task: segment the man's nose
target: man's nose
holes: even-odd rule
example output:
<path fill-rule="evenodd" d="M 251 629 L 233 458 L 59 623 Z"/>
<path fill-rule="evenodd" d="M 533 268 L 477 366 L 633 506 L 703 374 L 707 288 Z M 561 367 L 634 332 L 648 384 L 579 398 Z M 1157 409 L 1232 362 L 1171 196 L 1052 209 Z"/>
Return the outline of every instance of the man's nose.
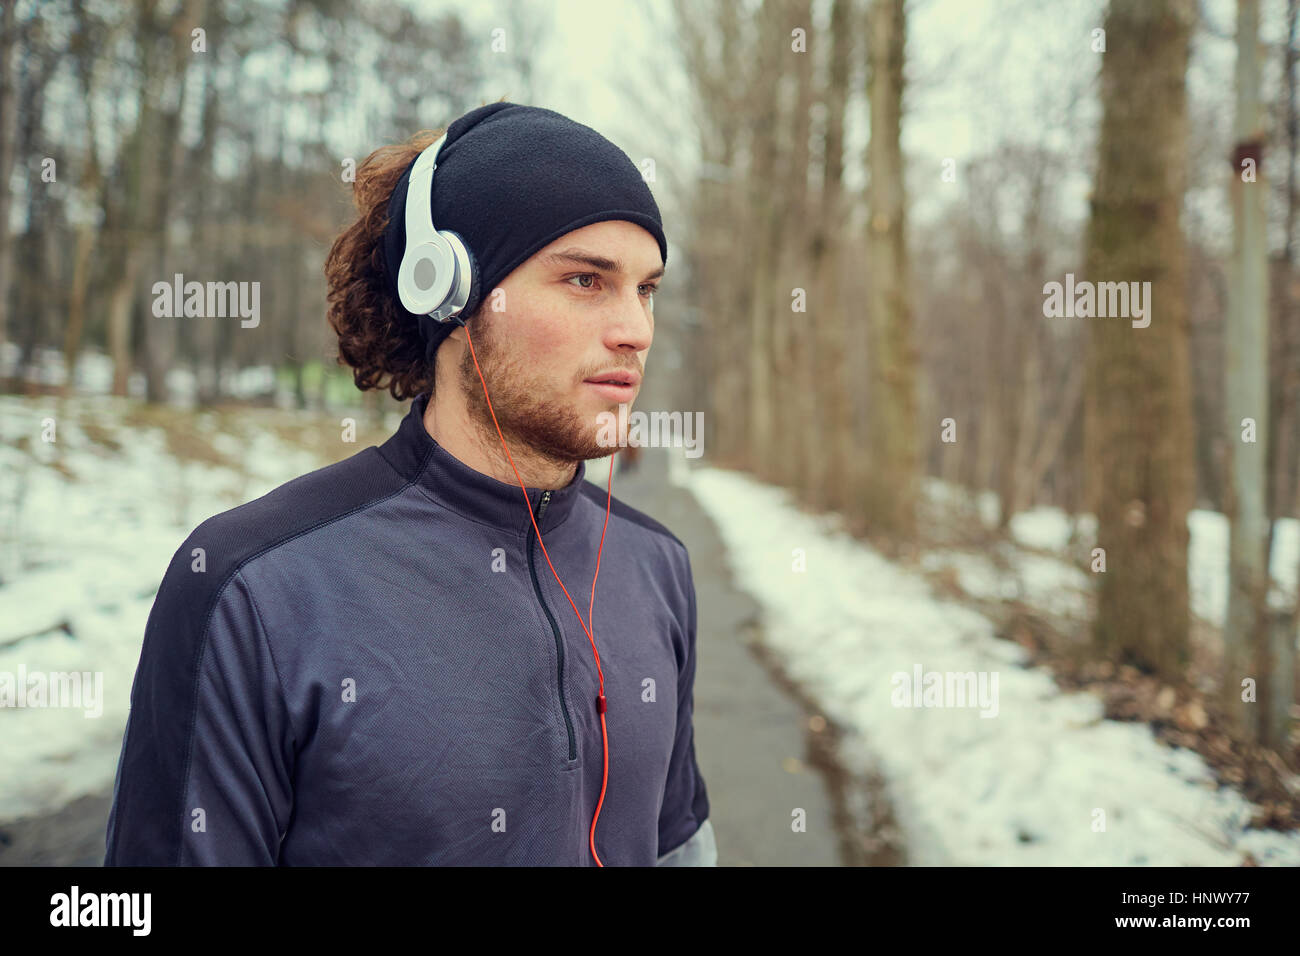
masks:
<path fill-rule="evenodd" d="M 653 316 L 645 300 L 634 287 L 629 295 L 620 296 L 606 330 L 606 343 L 608 347 L 640 352 L 649 348 L 653 338 Z"/>

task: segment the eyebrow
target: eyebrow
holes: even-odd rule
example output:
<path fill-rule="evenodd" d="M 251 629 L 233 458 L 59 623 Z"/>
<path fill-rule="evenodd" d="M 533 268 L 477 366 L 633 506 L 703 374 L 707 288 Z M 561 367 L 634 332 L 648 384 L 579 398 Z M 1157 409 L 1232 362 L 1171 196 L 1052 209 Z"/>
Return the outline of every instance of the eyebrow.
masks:
<path fill-rule="evenodd" d="M 579 248 L 570 248 L 559 252 L 547 254 L 542 259 L 549 263 L 571 262 L 584 264 L 603 271 L 619 274 L 624 272 L 623 262 L 595 254 Z M 646 275 L 643 281 L 659 278 L 665 274 L 665 267 L 661 267 Z"/>

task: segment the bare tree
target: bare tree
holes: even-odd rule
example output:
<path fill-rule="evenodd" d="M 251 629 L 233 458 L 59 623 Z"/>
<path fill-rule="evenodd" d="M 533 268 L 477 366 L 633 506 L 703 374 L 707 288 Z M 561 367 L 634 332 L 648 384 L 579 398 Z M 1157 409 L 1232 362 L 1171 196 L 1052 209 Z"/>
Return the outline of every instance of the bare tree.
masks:
<path fill-rule="evenodd" d="M 780 206 L 778 200 L 781 152 L 773 116 L 780 116 L 780 78 L 791 54 L 788 35 L 783 32 L 782 6 L 779 0 L 765 0 L 758 15 L 755 81 L 750 84 L 751 98 L 746 111 L 750 128 L 752 157 L 748 208 L 753 229 L 754 257 L 750 278 L 749 317 L 749 359 L 750 399 L 748 412 L 749 450 L 757 474 L 763 478 L 775 478 L 773 463 L 776 440 L 774 433 L 773 324 L 789 313 L 788 296 L 780 289 L 778 263 L 781 238 Z"/>
<path fill-rule="evenodd" d="M 1086 248 L 1087 280 L 1150 282 L 1148 328 L 1134 328 L 1126 317 L 1090 318 L 1085 423 L 1088 498 L 1098 517 L 1098 545 L 1106 551 L 1106 573 L 1098 573 L 1098 601 L 1094 632 L 1098 652 L 1107 658 L 1148 668 L 1173 681 L 1182 671 L 1188 652 L 1188 514 L 1192 501 L 1192 444 L 1186 308 L 1186 257 L 1179 219 L 1187 168 L 1185 79 L 1195 7 L 1192 0 L 1111 0 L 1105 22 L 1106 50 L 1101 69 L 1102 118 Z"/>
<path fill-rule="evenodd" d="M 868 251 L 872 278 L 869 299 L 870 344 L 869 367 L 870 454 L 860 458 L 866 471 L 858 476 L 866 527 L 887 537 L 908 538 L 914 530 L 919 468 L 916 385 L 917 358 L 913 335 L 906 239 L 906 205 L 900 141 L 906 20 L 903 0 L 870 0 L 867 23 L 871 130 L 868 158 L 870 170 L 868 193 L 870 216 Z"/>
<path fill-rule="evenodd" d="M 3 5 L 2 19 L 0 23 L 0 346 L 5 342 L 9 316 L 9 295 L 13 256 L 9 225 L 11 199 L 10 184 L 15 162 L 15 138 L 17 105 L 13 67 L 14 53 L 18 43 L 18 33 L 16 15 L 16 0 L 7 0 Z"/>
<path fill-rule="evenodd" d="M 851 318 L 838 295 L 846 214 L 844 188 L 844 142 L 854 39 L 858 17 L 856 0 L 832 0 L 829 29 L 830 55 L 824 100 L 825 108 L 820 204 L 808 244 L 813 273 L 810 331 L 814 347 L 807 359 L 813 384 L 807 392 L 813 400 L 813 418 L 803 426 L 816 441 L 809 458 L 806 495 L 814 506 L 847 509 L 852 503 L 844 477 L 854 454 L 850 413 L 851 399 L 845 373 L 848 342 L 846 327 Z"/>
<path fill-rule="evenodd" d="M 1241 681 L 1251 676 L 1266 690 L 1266 600 L 1269 583 L 1267 546 L 1268 527 L 1266 450 L 1268 446 L 1268 322 L 1266 204 L 1267 189 L 1262 160 L 1265 135 L 1259 92 L 1260 66 L 1258 55 L 1258 0 L 1239 0 L 1237 28 L 1236 107 L 1234 123 L 1235 149 L 1230 194 L 1234 225 L 1234 244 L 1227 315 L 1224 332 L 1226 425 L 1230 454 L 1225 476 L 1225 511 L 1230 523 L 1228 604 L 1224 630 L 1223 702 L 1228 716 L 1245 735 L 1256 740 L 1268 735 L 1258 707 L 1242 705 Z M 1246 441 L 1247 421 L 1253 422 L 1253 436 Z"/>

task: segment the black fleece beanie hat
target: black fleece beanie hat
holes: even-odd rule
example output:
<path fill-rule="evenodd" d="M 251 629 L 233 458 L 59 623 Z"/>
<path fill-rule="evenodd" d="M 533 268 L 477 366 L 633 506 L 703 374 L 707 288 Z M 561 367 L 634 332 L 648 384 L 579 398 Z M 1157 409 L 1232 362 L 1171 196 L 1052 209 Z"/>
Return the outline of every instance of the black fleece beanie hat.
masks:
<path fill-rule="evenodd" d="M 549 109 L 499 102 L 476 108 L 451 122 L 434 171 L 431 214 L 435 229 L 455 232 L 464 239 L 474 263 L 475 281 L 461 316 L 467 318 L 506 276 L 536 252 L 567 233 L 598 221 L 625 220 L 640 225 L 656 238 L 665 264 L 668 252 L 659 209 L 641 173 L 629 156 L 597 131 Z M 396 280 L 405 248 L 405 203 L 413 160 L 393 190 L 383 242 L 388 286 L 401 316 L 419 327 L 431 365 L 438 345 L 457 325 L 453 322 L 439 323 L 428 316 L 410 313 L 402 306 Z"/>

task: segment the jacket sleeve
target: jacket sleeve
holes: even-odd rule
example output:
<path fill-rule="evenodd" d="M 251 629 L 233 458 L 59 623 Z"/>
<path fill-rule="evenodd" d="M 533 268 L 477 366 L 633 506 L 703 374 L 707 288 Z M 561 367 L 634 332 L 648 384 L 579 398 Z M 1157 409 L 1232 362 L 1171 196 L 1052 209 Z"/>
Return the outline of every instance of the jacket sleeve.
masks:
<path fill-rule="evenodd" d="M 717 855 L 712 826 L 708 821 L 709 805 L 706 787 L 696 762 L 693 734 L 693 696 L 696 665 L 697 606 L 693 578 L 688 555 L 685 562 L 686 588 L 689 598 L 686 620 L 687 653 L 678 677 L 676 734 L 659 821 L 659 847 L 656 865 L 677 866 L 717 866 Z"/>
<path fill-rule="evenodd" d="M 255 598 L 238 571 L 227 572 L 224 583 L 211 583 L 204 573 L 189 567 L 188 541 L 173 559 L 151 611 L 131 693 L 131 705 L 116 776 L 107 833 L 105 865 L 275 865 L 292 808 L 292 780 L 295 739 L 280 682 Z"/>
<path fill-rule="evenodd" d="M 655 866 L 717 866 L 717 853 L 714 833 L 710 822 L 707 818 L 689 839 L 679 847 L 658 858 Z"/>

